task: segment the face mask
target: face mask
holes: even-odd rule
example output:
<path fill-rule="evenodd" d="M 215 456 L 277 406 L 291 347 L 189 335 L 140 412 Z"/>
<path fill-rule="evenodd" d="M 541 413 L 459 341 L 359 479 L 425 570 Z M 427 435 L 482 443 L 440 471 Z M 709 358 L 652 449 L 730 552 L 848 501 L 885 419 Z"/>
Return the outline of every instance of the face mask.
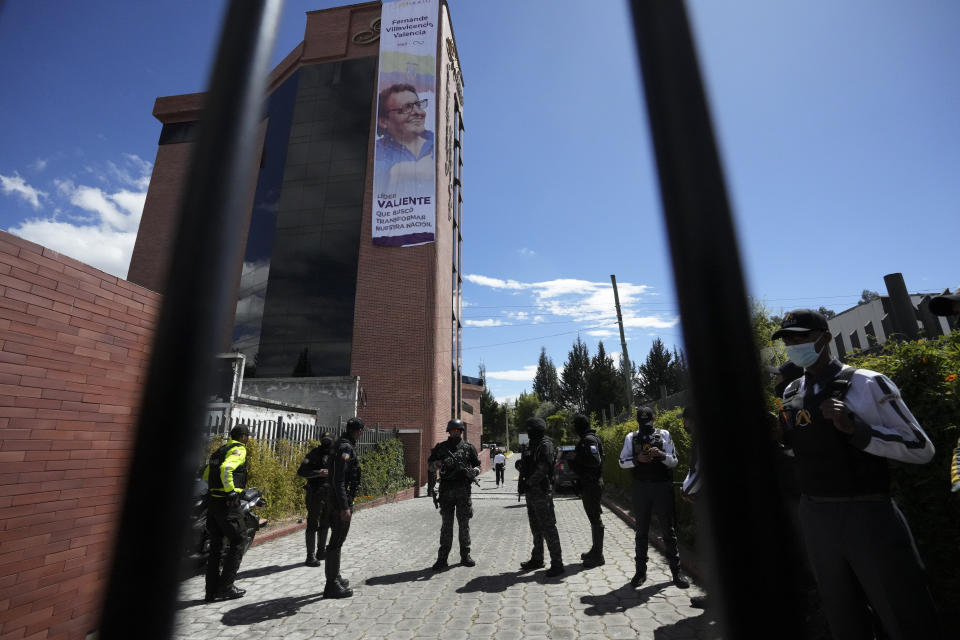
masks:
<path fill-rule="evenodd" d="M 818 361 L 821 352 L 817 350 L 815 342 L 786 346 L 787 355 L 790 361 L 805 369 Z"/>

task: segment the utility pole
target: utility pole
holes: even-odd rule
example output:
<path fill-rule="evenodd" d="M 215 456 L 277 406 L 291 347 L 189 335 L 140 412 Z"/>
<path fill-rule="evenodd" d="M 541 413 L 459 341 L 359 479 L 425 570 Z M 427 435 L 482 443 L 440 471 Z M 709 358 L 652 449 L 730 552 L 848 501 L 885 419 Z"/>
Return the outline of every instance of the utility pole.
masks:
<path fill-rule="evenodd" d="M 510 451 L 509 432 L 509 406 L 506 400 L 503 404 L 505 419 L 505 447 Z"/>
<path fill-rule="evenodd" d="M 631 372 L 631 367 L 626 344 L 622 316 L 615 274 L 611 274 L 611 279 L 615 301 L 616 312 L 619 328 L 622 350 L 622 366 L 625 383 L 626 404 L 629 413 L 633 413 L 633 402 Z"/>

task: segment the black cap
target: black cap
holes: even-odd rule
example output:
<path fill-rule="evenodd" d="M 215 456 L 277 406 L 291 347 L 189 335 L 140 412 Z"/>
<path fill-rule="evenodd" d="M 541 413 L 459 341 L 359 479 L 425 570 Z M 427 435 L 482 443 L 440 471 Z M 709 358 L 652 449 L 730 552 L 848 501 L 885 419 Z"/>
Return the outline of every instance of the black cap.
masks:
<path fill-rule="evenodd" d="M 249 428 L 245 425 L 240 424 L 236 426 L 231 429 L 230 434 L 231 439 L 237 439 L 244 436 L 249 436 L 250 432 Z"/>
<path fill-rule="evenodd" d="M 637 418 L 638 424 L 643 425 L 649 425 L 653 423 L 654 419 L 654 412 L 651 408 L 644 406 L 640 406 L 637 410 Z"/>
<path fill-rule="evenodd" d="M 818 311 L 807 309 L 796 309 L 786 314 L 783 318 L 781 324 L 781 328 L 772 335 L 772 339 L 777 339 L 788 333 L 793 334 L 798 334 L 807 333 L 811 331 L 828 331 L 828 323 L 826 317 Z"/>
<path fill-rule="evenodd" d="M 541 418 L 537 417 L 531 417 L 526 419 L 525 424 L 528 434 L 531 438 L 536 438 L 540 437 L 545 433 L 546 425 L 545 421 Z"/>
<path fill-rule="evenodd" d="M 362 419 L 358 417 L 354 417 L 349 419 L 346 423 L 346 430 L 361 430 L 365 428 L 365 425 Z"/>
<path fill-rule="evenodd" d="M 960 294 L 956 293 L 954 294 L 946 294 L 937 296 L 931 299 L 929 305 L 930 311 L 936 315 L 943 316 L 957 315 L 953 308 L 955 303 L 960 303 Z"/>
<path fill-rule="evenodd" d="M 580 414 L 576 414 L 573 418 L 573 422 L 574 428 L 578 433 L 588 431 L 590 427 L 590 423 L 589 419 L 584 415 Z"/>

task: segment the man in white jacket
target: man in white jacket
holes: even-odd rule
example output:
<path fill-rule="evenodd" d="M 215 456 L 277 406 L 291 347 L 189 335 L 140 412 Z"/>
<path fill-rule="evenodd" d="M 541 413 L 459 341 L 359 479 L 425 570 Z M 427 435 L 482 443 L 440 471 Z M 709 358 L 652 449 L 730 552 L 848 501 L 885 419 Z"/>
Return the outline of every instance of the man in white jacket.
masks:
<path fill-rule="evenodd" d="M 651 515 L 655 512 L 662 532 L 674 585 L 682 589 L 689 588 L 689 582 L 681 572 L 676 526 L 676 514 L 672 483 L 673 470 L 678 462 L 671 437 L 667 430 L 653 428 L 654 413 L 649 407 L 639 407 L 637 411 L 638 430 L 627 434 L 619 459 L 620 468 L 633 469 L 632 503 L 636 523 L 635 546 L 636 572 L 630 583 L 635 589 L 646 581 L 648 536 Z"/>

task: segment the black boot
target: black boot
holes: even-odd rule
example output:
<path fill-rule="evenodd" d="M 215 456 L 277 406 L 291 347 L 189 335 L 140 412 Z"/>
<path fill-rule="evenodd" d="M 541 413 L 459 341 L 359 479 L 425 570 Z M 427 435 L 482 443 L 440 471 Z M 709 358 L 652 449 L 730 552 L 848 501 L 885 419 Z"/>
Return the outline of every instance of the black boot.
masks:
<path fill-rule="evenodd" d="M 647 575 L 646 563 L 637 563 L 636 568 L 636 573 L 631 579 L 630 583 L 633 588 L 635 588 L 641 585 L 646 581 Z"/>
<path fill-rule="evenodd" d="M 431 568 L 434 571 L 440 571 L 445 569 L 449 567 L 448 563 L 447 558 L 449 552 L 442 549 L 438 551 L 438 555 L 437 559 Z"/>
<path fill-rule="evenodd" d="M 604 529 L 602 526 L 592 529 L 593 545 L 589 552 L 580 555 L 584 563 L 582 563 L 585 568 L 588 568 L 605 565 L 605 560 L 603 554 L 603 545 Z"/>
<path fill-rule="evenodd" d="M 562 561 L 552 561 L 549 569 L 544 573 L 548 577 L 553 577 L 561 575 L 565 572 L 565 568 Z"/>
<path fill-rule="evenodd" d="M 238 588 L 232 585 L 217 592 L 214 597 L 214 600 L 229 600 L 241 598 L 246 594 L 246 590 Z"/>
<path fill-rule="evenodd" d="M 683 574 L 680 569 L 680 567 L 675 567 L 671 568 L 673 583 L 676 587 L 681 589 L 685 589 L 689 588 L 690 584 L 687 578 Z"/>
<path fill-rule="evenodd" d="M 304 564 L 309 567 L 317 567 L 322 564 L 320 560 L 316 558 L 316 556 L 312 554 L 308 554 Z"/>
<path fill-rule="evenodd" d="M 463 566 L 472 567 L 476 565 L 476 561 L 472 559 L 468 552 L 466 555 L 461 555 L 461 563 Z"/>
<path fill-rule="evenodd" d="M 329 527 L 321 527 L 317 533 L 316 551 L 315 555 L 318 560 L 324 560 L 326 556 L 326 545 Z"/>
<path fill-rule="evenodd" d="M 338 575 L 336 579 L 339 584 L 344 588 L 348 588 L 350 584 L 349 580 L 348 580 L 341 575 Z"/>
<path fill-rule="evenodd" d="M 520 563 L 521 569 L 525 571 L 529 571 L 545 567 L 543 557 L 544 556 L 533 554 L 529 560 Z"/>
<path fill-rule="evenodd" d="M 351 597 L 354 593 L 351 589 L 344 587 L 338 579 L 339 575 L 341 548 L 335 549 L 328 549 L 325 567 L 326 583 L 323 594 L 324 598 L 334 598 L 334 599 Z"/>

